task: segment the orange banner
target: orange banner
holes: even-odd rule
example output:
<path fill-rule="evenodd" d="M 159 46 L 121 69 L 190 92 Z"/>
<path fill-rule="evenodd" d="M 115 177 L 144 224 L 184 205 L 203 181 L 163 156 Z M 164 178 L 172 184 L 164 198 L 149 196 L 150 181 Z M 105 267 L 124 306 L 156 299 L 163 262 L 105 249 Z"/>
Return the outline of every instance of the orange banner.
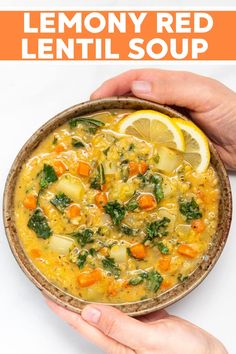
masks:
<path fill-rule="evenodd" d="M 236 60 L 236 47 L 235 43 L 236 31 L 236 11 L 95 11 L 91 12 L 87 11 L 0 11 L 0 60 Z"/>

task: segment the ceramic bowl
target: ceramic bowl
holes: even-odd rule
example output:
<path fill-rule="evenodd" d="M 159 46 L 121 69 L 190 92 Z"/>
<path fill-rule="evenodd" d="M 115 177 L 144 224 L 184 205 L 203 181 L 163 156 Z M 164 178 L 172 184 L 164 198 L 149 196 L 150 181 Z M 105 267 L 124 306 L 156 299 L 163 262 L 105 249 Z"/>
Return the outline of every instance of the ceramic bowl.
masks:
<path fill-rule="evenodd" d="M 63 124 L 72 118 L 79 115 L 90 114 L 101 110 L 118 109 L 153 109 L 173 117 L 187 118 L 175 110 L 169 107 L 132 97 L 112 97 L 78 104 L 62 112 L 51 119 L 32 135 L 23 147 L 17 156 L 10 170 L 6 184 L 4 198 L 4 220 L 6 232 L 11 249 L 18 263 L 22 269 L 34 284 L 48 297 L 60 305 L 65 307 L 75 312 L 80 313 L 82 309 L 88 302 L 71 295 L 56 286 L 47 279 L 36 268 L 29 259 L 25 253 L 18 236 L 14 218 L 14 197 L 16 181 L 23 164 L 27 160 L 31 153 L 47 135 L 51 133 L 54 129 Z M 228 176 L 223 164 L 214 146 L 210 143 L 211 157 L 211 162 L 218 174 L 220 189 L 219 218 L 217 230 L 209 247 L 203 259 L 196 270 L 190 275 L 188 279 L 166 292 L 156 296 L 150 299 L 129 303 L 114 304 L 115 307 L 132 316 L 136 316 L 144 314 L 167 307 L 182 298 L 193 290 L 204 279 L 214 266 L 222 251 L 226 242 L 230 227 L 232 210 L 231 191 Z"/>

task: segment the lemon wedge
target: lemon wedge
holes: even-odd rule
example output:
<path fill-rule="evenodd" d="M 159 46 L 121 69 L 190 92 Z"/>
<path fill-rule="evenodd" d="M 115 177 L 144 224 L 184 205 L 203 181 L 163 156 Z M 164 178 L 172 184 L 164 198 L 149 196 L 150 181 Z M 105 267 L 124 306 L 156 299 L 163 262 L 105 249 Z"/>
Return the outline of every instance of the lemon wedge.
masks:
<path fill-rule="evenodd" d="M 174 120 L 167 116 L 159 112 L 151 110 L 140 110 L 130 114 L 121 120 L 118 125 L 118 131 L 123 134 L 127 134 L 152 143 L 164 145 L 164 146 L 182 151 L 186 150 L 185 149 L 185 143 L 183 134 L 181 130 L 177 124 L 175 124 Z"/>
<path fill-rule="evenodd" d="M 205 135 L 193 122 L 184 120 L 179 118 L 173 118 L 173 120 L 178 127 L 182 130 L 184 136 L 185 142 L 185 148 L 184 159 L 191 164 L 194 169 L 199 173 L 205 172 L 209 165 L 210 161 L 210 153 L 208 141 Z"/>

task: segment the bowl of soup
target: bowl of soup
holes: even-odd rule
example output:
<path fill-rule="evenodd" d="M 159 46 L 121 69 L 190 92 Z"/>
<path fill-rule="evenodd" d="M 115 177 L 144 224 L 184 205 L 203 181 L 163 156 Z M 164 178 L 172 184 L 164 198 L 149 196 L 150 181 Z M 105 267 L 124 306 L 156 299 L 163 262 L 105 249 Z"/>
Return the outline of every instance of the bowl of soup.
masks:
<path fill-rule="evenodd" d="M 231 193 L 228 177 L 223 164 L 214 147 L 200 130 L 184 116 L 172 108 L 132 97 L 114 97 L 78 104 L 62 112 L 43 125 L 25 144 L 14 161 L 6 183 L 4 199 L 4 219 L 7 236 L 12 252 L 23 271 L 44 294 L 62 306 L 79 313 L 86 304 L 93 302 L 110 304 L 131 315 L 139 315 L 163 308 L 182 298 L 197 286 L 206 276 L 213 267 L 220 255 L 227 239 L 231 220 Z"/>

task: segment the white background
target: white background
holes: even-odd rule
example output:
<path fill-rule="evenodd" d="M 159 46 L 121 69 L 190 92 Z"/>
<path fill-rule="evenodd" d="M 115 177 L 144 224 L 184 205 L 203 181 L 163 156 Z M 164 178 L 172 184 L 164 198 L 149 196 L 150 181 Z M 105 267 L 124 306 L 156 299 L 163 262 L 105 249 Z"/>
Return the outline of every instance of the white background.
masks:
<path fill-rule="evenodd" d="M 1 96 L 0 115 L 1 119 L 0 142 L 0 178 L 1 196 L 6 177 L 11 164 L 15 156 L 22 145 L 30 135 L 48 119 L 69 106 L 88 99 L 91 92 L 105 79 L 134 66 L 116 65 L 79 65 L 75 63 L 43 63 L 35 62 L 7 63 L 1 62 L 0 67 L 0 90 Z M 54 315 L 47 307 L 40 293 L 31 283 L 22 272 L 15 261 L 9 249 L 4 233 L 3 226 L 1 226 L 0 239 L 0 278 L 1 282 L 0 301 L 0 352 L 4 354 L 11 354 L 16 353 L 23 354 L 50 354 L 54 351 L 58 354 L 85 354 L 100 353 L 100 351 L 87 342 Z M 168 309 L 171 313 L 185 318 L 204 328 L 222 340 L 228 348 L 231 354 L 235 353 L 236 343 L 234 320 L 235 314 L 235 306 L 236 280 L 235 274 L 236 264 L 235 250 L 236 246 L 236 215 L 235 215 L 229 239 L 221 258 L 212 272 L 200 286 L 183 300 Z M 198 65 L 186 65 L 182 63 L 178 65 L 172 65 L 171 68 L 189 70 L 215 77 L 236 91 L 236 66 Z M 236 176 L 231 176 L 232 187 L 234 191 L 234 202 L 236 202 Z M 162 66 L 166 68 L 171 66 Z"/>
<path fill-rule="evenodd" d="M 98 66 L 92 65 L 81 65 L 74 63 L 59 63 L 1 62 L 0 67 L 0 119 L 1 123 L 0 136 L 0 193 L 2 194 L 7 173 L 19 149 L 35 130 L 47 120 L 67 107 L 88 99 L 91 92 L 104 80 L 135 65 L 102 64 Z M 98 354 L 102 352 L 86 341 L 55 316 L 47 307 L 40 293 L 31 283 L 22 272 L 11 254 L 4 233 L 4 228 L 0 224 L 0 278 L 1 282 L 0 301 L 0 352 L 4 354 L 43 354 L 50 354 L 54 352 L 58 354 Z M 235 214 L 228 242 L 222 255 L 214 269 L 203 283 L 193 292 L 184 299 L 169 308 L 169 312 L 185 318 L 207 330 L 222 340 L 231 354 L 236 353 L 235 319 L 236 265 L 235 248 L 236 218 Z M 83 1 L 67 0 L 0 0 L 0 7 L 16 9 L 20 7 L 26 9 L 59 6 L 75 8 L 81 6 L 162 6 L 168 7 L 177 5 L 181 11 L 181 6 L 212 6 L 212 0 L 187 1 L 183 0 L 167 0 L 163 1 L 151 0 L 140 1 L 126 0 L 102 0 L 98 1 L 90 0 Z M 180 64 L 161 66 L 165 68 L 188 70 L 214 77 L 223 82 L 236 91 L 236 66 L 194 64 L 190 65 Z M 233 0 L 218 0 L 213 6 L 233 6 Z M 230 175 L 232 185 L 234 204 L 236 201 L 236 175 Z"/>

